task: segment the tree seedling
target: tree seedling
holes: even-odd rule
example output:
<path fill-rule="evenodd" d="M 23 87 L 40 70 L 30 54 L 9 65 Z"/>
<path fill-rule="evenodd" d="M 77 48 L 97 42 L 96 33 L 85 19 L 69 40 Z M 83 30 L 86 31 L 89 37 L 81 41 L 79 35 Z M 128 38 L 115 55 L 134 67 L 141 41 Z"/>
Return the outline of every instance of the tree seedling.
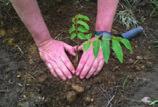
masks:
<path fill-rule="evenodd" d="M 130 51 L 131 54 L 132 52 L 132 47 L 130 41 L 127 39 L 122 37 L 118 37 L 114 35 L 110 35 L 110 36 L 106 34 L 101 36 L 94 35 L 96 36 L 94 40 L 91 40 L 92 34 L 90 31 L 90 28 L 89 23 L 88 25 L 90 19 L 87 16 L 79 14 L 72 18 L 72 24 L 69 30 L 69 31 L 71 38 L 72 39 L 73 39 L 77 38 L 82 40 L 86 40 L 83 44 L 83 50 L 86 51 L 92 46 L 93 48 L 93 53 L 95 57 L 97 57 L 100 49 L 102 49 L 102 51 L 104 58 L 104 59 L 107 64 L 109 59 L 111 52 L 112 49 L 116 56 L 116 57 L 119 61 L 119 62 L 123 63 L 123 51 L 121 45 L 122 45 Z M 110 48 L 111 47 L 113 48 Z"/>

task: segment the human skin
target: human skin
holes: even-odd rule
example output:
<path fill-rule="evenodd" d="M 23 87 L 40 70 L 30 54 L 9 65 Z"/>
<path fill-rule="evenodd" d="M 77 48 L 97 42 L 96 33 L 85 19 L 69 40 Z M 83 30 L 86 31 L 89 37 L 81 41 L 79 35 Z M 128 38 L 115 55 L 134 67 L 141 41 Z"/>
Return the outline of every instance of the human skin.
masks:
<path fill-rule="evenodd" d="M 58 77 L 64 80 L 72 78 L 72 74 L 74 74 L 75 70 L 66 53 L 64 52 L 66 51 L 72 55 L 76 55 L 75 50 L 77 49 L 61 41 L 54 40 L 51 36 L 45 23 L 42 16 L 36 0 L 11 0 L 11 2 L 16 11 L 27 28 L 32 35 L 33 38 L 39 50 L 39 53 L 42 59 L 45 63 L 51 72 L 51 73 L 54 77 Z M 101 49 L 97 58 L 94 58 L 92 48 L 92 46 L 88 51 L 83 53 L 76 71 L 76 74 L 80 76 L 81 79 L 86 78 L 84 77 L 88 78 L 99 73 L 104 64 L 103 56 L 101 51 Z M 111 31 L 113 20 L 117 6 L 118 2 L 118 0 L 98 0 L 97 18 L 96 23 L 96 31 Z M 82 46 L 78 48 L 80 51 Z"/>
<path fill-rule="evenodd" d="M 102 69 L 104 64 L 104 60 L 101 48 L 100 50 L 97 58 L 94 57 L 93 52 L 93 47 L 90 47 L 90 49 L 82 54 L 81 58 L 76 71 L 76 75 L 80 77 L 80 79 L 84 79 L 84 78 L 88 79 L 92 76 L 94 76 L 98 74 L 101 70 Z M 102 31 L 111 32 L 113 21 L 116 11 L 119 0 L 98 0 L 97 7 L 97 15 L 95 29 L 97 31 Z M 80 51 L 82 50 L 82 46 L 83 45 L 79 46 L 78 51 Z M 95 39 L 94 37 L 92 40 Z"/>
<path fill-rule="evenodd" d="M 47 27 L 42 16 L 36 0 L 11 0 L 11 2 L 17 13 L 25 25 L 26 27 L 32 35 L 33 38 L 38 48 L 41 59 L 43 60 L 49 69 L 52 75 L 55 77 L 61 78 L 63 80 L 71 79 L 73 74 L 75 73 L 75 69 L 68 57 L 66 53 L 66 50 L 69 54 L 74 55 L 76 55 L 75 50 L 75 48 L 61 41 L 54 40 L 51 36 Z"/>

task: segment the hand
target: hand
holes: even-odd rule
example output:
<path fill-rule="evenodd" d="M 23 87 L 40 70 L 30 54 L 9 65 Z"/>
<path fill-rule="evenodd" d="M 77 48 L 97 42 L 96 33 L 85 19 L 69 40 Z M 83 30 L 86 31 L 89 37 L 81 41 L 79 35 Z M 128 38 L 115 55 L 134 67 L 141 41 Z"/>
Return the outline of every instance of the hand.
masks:
<path fill-rule="evenodd" d="M 84 78 L 88 79 L 92 76 L 94 76 L 98 74 L 101 70 L 104 64 L 104 60 L 101 48 L 99 51 L 98 57 L 96 58 L 94 57 L 93 52 L 93 48 L 92 46 L 86 51 L 88 52 L 84 52 L 81 57 L 79 64 L 76 71 L 76 75 L 80 77 L 80 79 L 84 79 Z M 82 50 L 82 44 L 78 49 L 78 51 Z"/>
<path fill-rule="evenodd" d="M 73 47 L 63 42 L 51 39 L 49 40 L 48 40 L 40 44 L 40 46 L 38 46 L 39 50 L 39 53 L 41 58 L 45 63 L 49 69 L 51 73 L 54 77 L 58 77 L 62 79 L 63 80 L 71 79 L 72 78 L 72 74 L 76 73 L 75 72 L 75 70 L 67 55 L 65 51 L 66 51 L 70 54 L 75 56 L 76 55 L 75 50 Z"/>

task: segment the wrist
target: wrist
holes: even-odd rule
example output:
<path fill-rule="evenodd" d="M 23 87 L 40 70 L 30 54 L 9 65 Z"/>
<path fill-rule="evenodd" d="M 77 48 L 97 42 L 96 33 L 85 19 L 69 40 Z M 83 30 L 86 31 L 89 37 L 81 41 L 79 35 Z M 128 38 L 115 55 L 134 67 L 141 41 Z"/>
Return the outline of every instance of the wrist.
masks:
<path fill-rule="evenodd" d="M 32 32 L 32 36 L 37 46 L 39 46 L 46 41 L 50 40 L 51 39 L 52 41 L 52 36 L 51 38 L 50 34 L 48 30 L 41 31 L 43 30 L 39 31 L 38 29 L 38 31 L 34 30 Z"/>
<path fill-rule="evenodd" d="M 39 47 L 44 43 L 47 41 L 52 40 L 52 38 L 49 33 L 50 32 L 35 32 L 31 34 L 33 35 L 32 36 L 37 46 Z"/>
<path fill-rule="evenodd" d="M 108 21 L 105 20 L 103 21 L 97 21 L 95 27 L 95 31 L 104 31 L 111 32 L 112 28 L 113 20 L 106 20 Z"/>
<path fill-rule="evenodd" d="M 96 24 L 95 29 L 95 31 L 99 31 L 97 32 L 102 31 L 111 32 L 112 26 L 106 25 Z"/>

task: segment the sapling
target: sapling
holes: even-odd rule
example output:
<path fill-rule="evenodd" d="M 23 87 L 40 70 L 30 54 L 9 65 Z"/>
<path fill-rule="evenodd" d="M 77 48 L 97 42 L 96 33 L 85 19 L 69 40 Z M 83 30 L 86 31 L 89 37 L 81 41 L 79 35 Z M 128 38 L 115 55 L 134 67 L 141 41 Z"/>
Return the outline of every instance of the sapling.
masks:
<path fill-rule="evenodd" d="M 122 63 L 123 63 L 123 54 L 122 45 L 130 51 L 131 54 L 132 52 L 132 48 L 131 44 L 129 40 L 122 37 L 120 37 L 113 35 L 109 35 L 105 34 L 101 36 L 95 35 L 95 38 L 92 40 L 91 41 L 92 33 L 90 31 L 90 27 L 88 23 L 89 23 L 90 19 L 87 16 L 79 14 L 72 18 L 72 24 L 69 30 L 69 31 L 71 38 L 72 39 L 73 39 L 77 38 L 82 40 L 86 40 L 83 44 L 83 50 L 86 51 L 92 46 L 93 48 L 93 53 L 95 57 L 97 57 L 100 49 L 102 49 L 102 51 L 104 58 L 104 59 L 107 64 L 110 56 L 111 50 L 115 53 L 117 59 Z M 112 49 L 111 48 L 112 46 Z"/>

